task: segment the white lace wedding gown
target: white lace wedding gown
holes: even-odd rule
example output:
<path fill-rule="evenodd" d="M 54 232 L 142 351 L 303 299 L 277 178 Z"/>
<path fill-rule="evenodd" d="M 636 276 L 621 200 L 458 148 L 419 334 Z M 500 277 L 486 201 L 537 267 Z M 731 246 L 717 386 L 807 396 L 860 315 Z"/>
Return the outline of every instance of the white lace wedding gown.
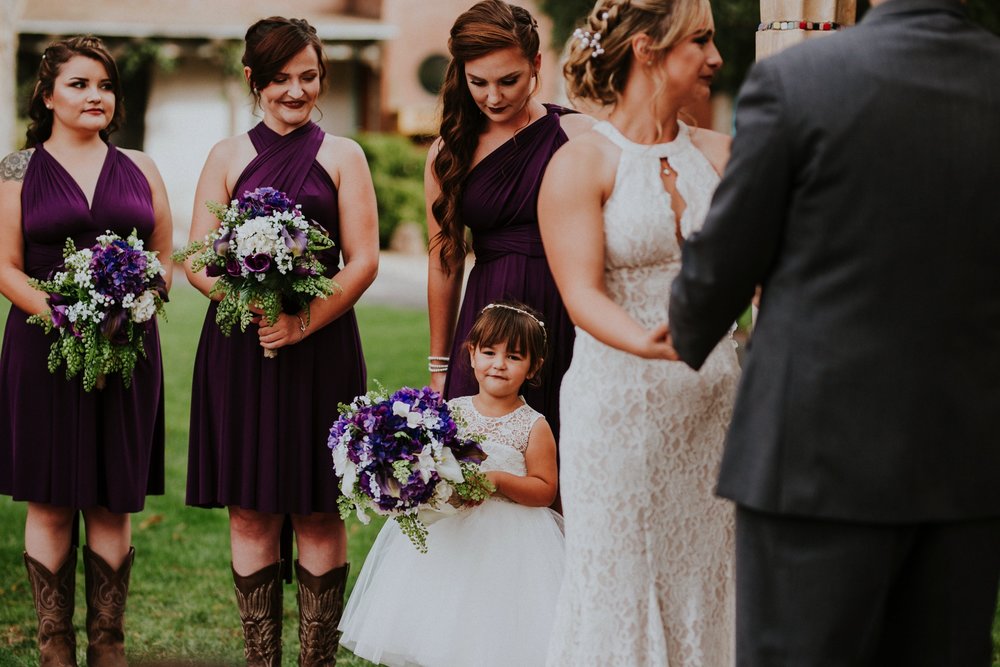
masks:
<path fill-rule="evenodd" d="M 566 533 L 566 567 L 547 664 L 554 667 L 730 667 L 733 663 L 734 626 L 733 573 L 734 527 L 730 504 L 712 496 L 738 375 L 738 364 L 732 339 L 722 341 L 698 373 L 679 362 L 646 360 L 606 346 L 578 328 L 572 363 L 561 385 L 560 477 Z M 719 177 L 690 139 L 690 130 L 683 124 L 674 142 L 649 146 L 632 143 L 605 121 L 595 128 L 622 149 L 614 189 L 604 208 L 605 278 L 609 295 L 648 329 L 666 320 L 670 286 L 681 264 L 671 200 L 661 181 L 661 157 L 677 172 L 677 189 L 687 205 L 679 226 L 684 237 L 702 225 Z"/>
<path fill-rule="evenodd" d="M 390 666 L 455 667 L 542 667 L 545 659 L 563 568 L 563 538 L 560 518 L 548 508 L 527 507 L 495 497 L 474 508 L 429 525 L 426 555 L 418 552 L 393 521 L 387 521 L 369 553 L 341 620 L 342 645 L 363 658 Z M 541 415 L 526 404 L 502 417 L 485 417 L 476 411 L 469 396 L 450 400 L 468 424 L 463 432 L 483 434 L 487 457 L 482 470 L 500 470 L 523 476 L 526 472 L 524 455 L 530 430 Z"/>

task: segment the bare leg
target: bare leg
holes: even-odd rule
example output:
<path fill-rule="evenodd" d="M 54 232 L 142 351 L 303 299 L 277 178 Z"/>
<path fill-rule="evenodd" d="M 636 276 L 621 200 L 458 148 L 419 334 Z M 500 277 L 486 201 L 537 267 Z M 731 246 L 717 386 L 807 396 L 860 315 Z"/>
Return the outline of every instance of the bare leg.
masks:
<path fill-rule="evenodd" d="M 233 567 L 237 574 L 247 576 L 277 562 L 280 558 L 279 544 L 283 515 L 266 513 L 229 506 L 232 559 Z"/>
<path fill-rule="evenodd" d="M 113 570 L 118 570 L 128 554 L 131 547 L 131 518 L 129 514 L 116 514 L 102 507 L 95 507 L 83 511 L 86 529 L 86 543 L 91 551 L 102 558 Z"/>
<path fill-rule="evenodd" d="M 312 573 L 323 573 L 346 563 L 346 530 L 343 522 L 337 513 L 313 513 L 309 515 L 293 515 L 292 522 L 297 542 L 299 564 Z"/>
<path fill-rule="evenodd" d="M 25 550 L 27 554 L 47 568 L 50 572 L 56 572 L 64 562 L 70 549 L 72 524 L 76 510 L 70 508 L 53 506 L 48 504 L 29 502 L 25 528 Z"/>

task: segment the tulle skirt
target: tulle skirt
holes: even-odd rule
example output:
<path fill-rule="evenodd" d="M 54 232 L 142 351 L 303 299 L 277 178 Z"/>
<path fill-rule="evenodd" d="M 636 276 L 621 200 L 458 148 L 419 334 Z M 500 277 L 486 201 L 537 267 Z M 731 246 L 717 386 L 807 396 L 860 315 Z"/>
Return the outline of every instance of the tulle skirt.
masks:
<path fill-rule="evenodd" d="M 393 520 L 386 523 L 370 551 L 340 623 L 342 645 L 364 659 L 394 667 L 529 667 L 544 664 L 563 568 L 563 537 L 560 517 L 547 508 L 532 508 L 498 500 L 489 500 L 476 508 L 438 521 L 429 527 L 427 554 L 419 553 Z"/>

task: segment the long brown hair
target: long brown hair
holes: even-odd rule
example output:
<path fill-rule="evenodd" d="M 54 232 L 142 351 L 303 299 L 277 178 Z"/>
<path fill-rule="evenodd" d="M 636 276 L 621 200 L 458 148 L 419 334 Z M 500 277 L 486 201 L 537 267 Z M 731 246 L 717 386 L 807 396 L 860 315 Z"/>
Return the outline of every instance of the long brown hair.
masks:
<path fill-rule="evenodd" d="M 480 135 L 485 129 L 485 118 L 471 96 L 465 74 L 466 62 L 505 48 L 517 47 L 532 64 L 539 51 L 539 39 L 536 21 L 527 10 L 500 0 L 483 0 L 459 16 L 452 27 L 448 45 L 452 59 L 447 68 L 441 92 L 442 118 L 440 130 L 441 144 L 432 168 L 442 192 L 432 205 L 432 212 L 442 229 L 431 242 L 431 251 L 438 250 L 445 271 L 450 274 L 452 267 L 463 260 L 467 250 L 465 242 L 464 229 L 458 210 L 465 183 Z"/>
<path fill-rule="evenodd" d="M 321 86 L 325 83 L 326 67 L 323 46 L 315 28 L 303 19 L 272 16 L 258 21 L 249 27 L 245 36 L 245 49 L 242 59 L 242 64 L 250 69 L 250 75 L 248 83 L 255 98 L 259 102 L 261 90 L 267 87 L 281 70 L 294 56 L 307 47 L 312 47 L 316 53 L 319 65 L 319 75 Z"/>
<path fill-rule="evenodd" d="M 63 65 L 74 57 L 83 56 L 101 63 L 105 69 L 115 97 L 115 110 L 110 123 L 100 133 L 101 138 L 106 141 L 110 135 L 122 125 L 125 115 L 121 81 L 115 61 L 100 39 L 89 35 L 69 38 L 57 41 L 48 45 L 43 53 L 37 76 L 37 80 L 29 103 L 28 114 L 31 121 L 27 129 L 25 148 L 31 148 L 48 140 L 51 135 L 53 126 L 54 112 L 45 106 L 45 99 L 53 94 L 54 84 Z"/>

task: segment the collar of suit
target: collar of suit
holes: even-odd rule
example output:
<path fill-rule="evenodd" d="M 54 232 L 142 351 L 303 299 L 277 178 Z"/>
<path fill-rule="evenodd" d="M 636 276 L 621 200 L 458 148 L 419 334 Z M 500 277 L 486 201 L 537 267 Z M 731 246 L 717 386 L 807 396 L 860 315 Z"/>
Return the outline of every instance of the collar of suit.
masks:
<path fill-rule="evenodd" d="M 888 0 L 868 10 L 861 22 L 877 21 L 893 15 L 941 11 L 945 11 L 963 16 L 967 15 L 964 3 L 960 0 Z"/>

